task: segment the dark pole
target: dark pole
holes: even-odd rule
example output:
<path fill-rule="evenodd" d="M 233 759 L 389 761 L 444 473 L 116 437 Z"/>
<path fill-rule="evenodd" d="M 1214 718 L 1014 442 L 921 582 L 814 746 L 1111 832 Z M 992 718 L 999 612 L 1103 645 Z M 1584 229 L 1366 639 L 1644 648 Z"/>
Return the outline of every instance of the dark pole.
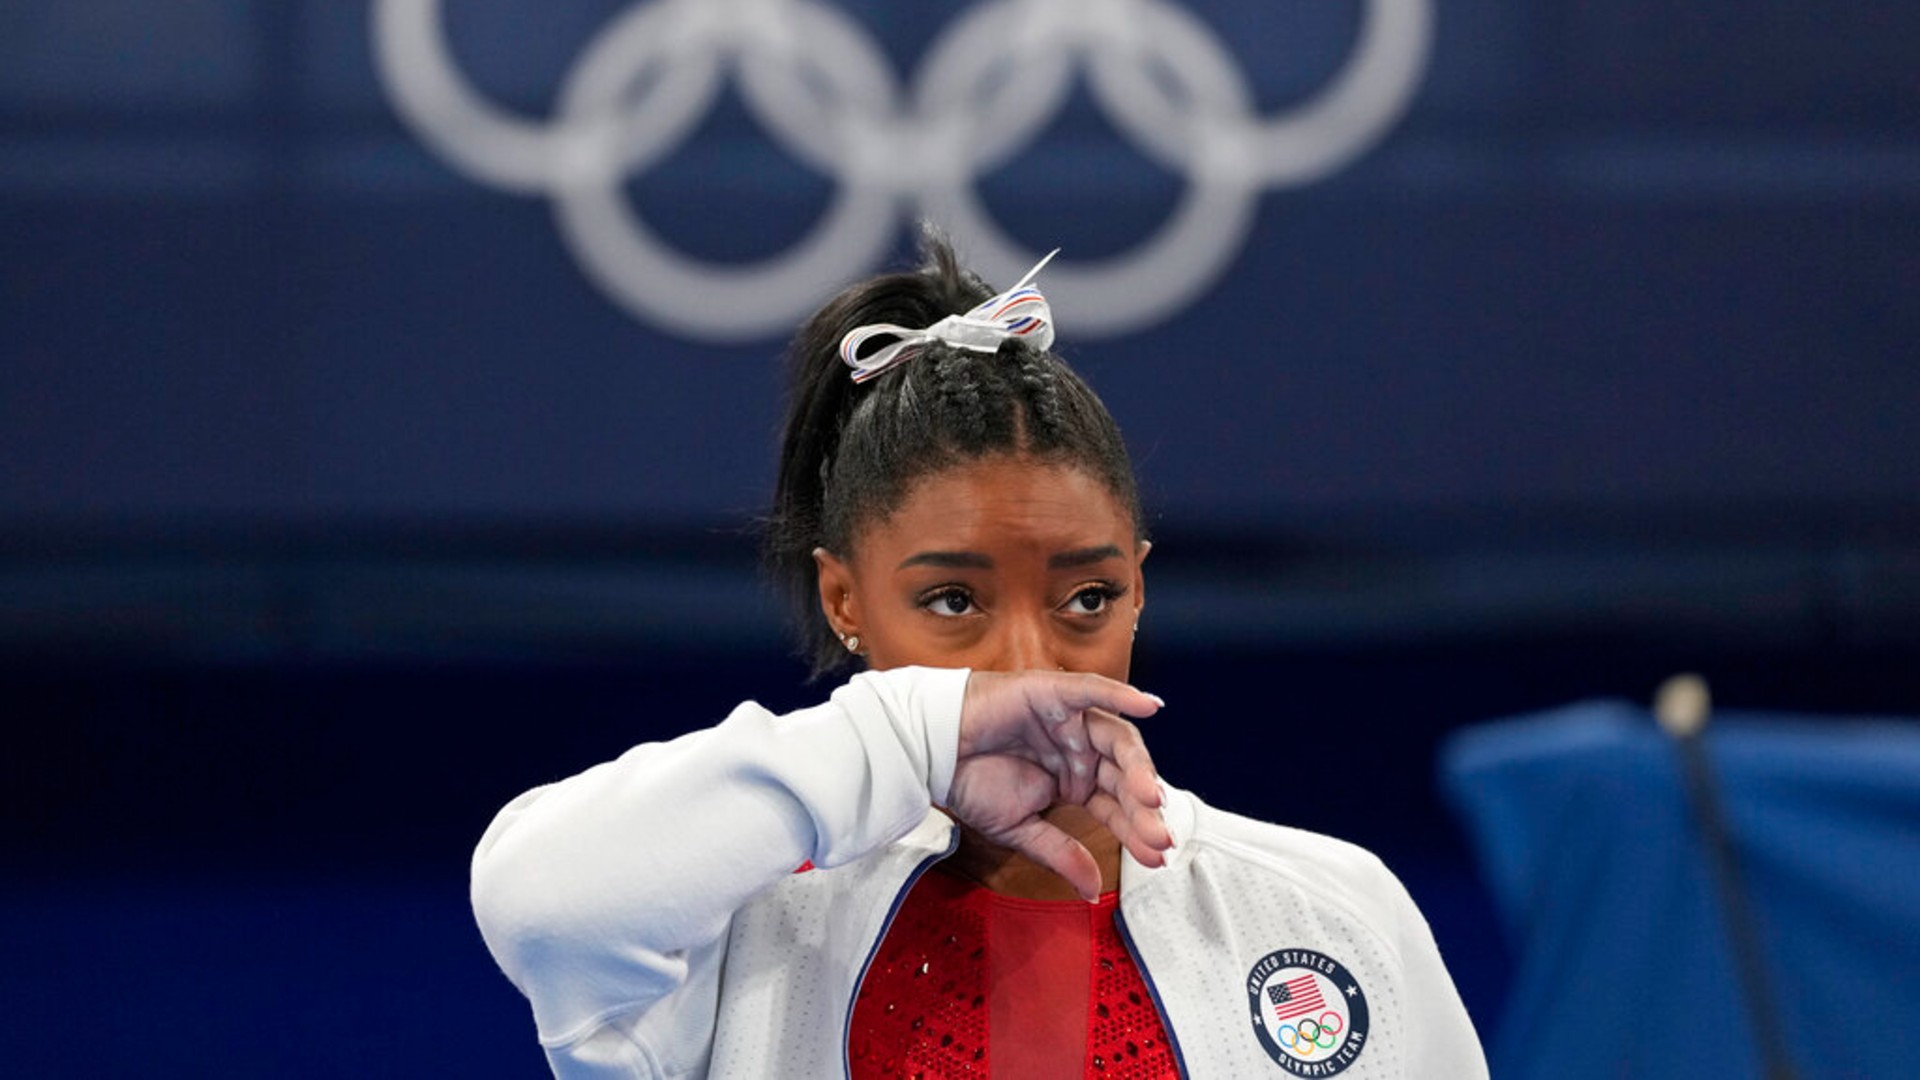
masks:
<path fill-rule="evenodd" d="M 1736 974 L 1766 1080 L 1795 1080 L 1796 1075 L 1783 1038 L 1779 1014 L 1771 991 L 1759 935 L 1737 861 L 1715 777 L 1701 737 L 1710 712 L 1710 697 L 1704 680 L 1694 675 L 1678 675 L 1664 682 L 1656 695 L 1655 715 L 1662 729 L 1673 739 L 1682 769 L 1683 781 L 1709 867 L 1735 961 Z"/>

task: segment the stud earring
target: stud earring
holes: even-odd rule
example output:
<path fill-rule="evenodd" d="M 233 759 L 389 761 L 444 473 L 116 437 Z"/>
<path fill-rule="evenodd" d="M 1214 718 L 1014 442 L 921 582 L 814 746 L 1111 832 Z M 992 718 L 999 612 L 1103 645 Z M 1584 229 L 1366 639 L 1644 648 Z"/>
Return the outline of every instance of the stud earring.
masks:
<path fill-rule="evenodd" d="M 854 635 L 842 635 L 841 640 L 850 653 L 858 654 L 860 645 L 860 637 L 856 634 Z"/>

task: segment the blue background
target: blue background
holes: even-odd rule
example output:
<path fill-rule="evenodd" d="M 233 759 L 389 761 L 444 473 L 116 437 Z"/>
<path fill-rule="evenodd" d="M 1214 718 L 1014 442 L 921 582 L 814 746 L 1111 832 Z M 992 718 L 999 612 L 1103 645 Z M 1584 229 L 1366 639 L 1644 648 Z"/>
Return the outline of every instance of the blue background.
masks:
<path fill-rule="evenodd" d="M 437 159 L 395 115 L 375 73 L 365 6 L 320 2 L 17 0 L 0 13 L 0 702 L 11 744 L 1 766 L 0 1058 L 59 1074 L 518 1076 L 541 1069 L 524 1006 L 492 969 L 464 908 L 464 856 L 494 808 L 519 789 L 714 718 L 748 694 L 781 708 L 813 700 L 753 572 L 751 522 L 768 495 L 778 403 L 777 339 L 719 347 L 659 333 L 596 292 L 564 248 L 546 201 L 476 185 Z M 1415 887 L 1483 1030 L 1497 1031 L 1512 959 L 1467 847 L 1433 790 L 1433 747 L 1459 725 L 1593 695 L 1643 697 L 1673 669 L 1702 669 L 1724 699 L 1752 707 L 1920 714 L 1920 374 L 1914 363 L 1920 214 L 1920 8 L 1896 4 L 1439 1 L 1430 66 L 1405 118 L 1354 164 L 1317 184 L 1267 192 L 1224 279 L 1170 322 L 1104 341 L 1063 326 L 1060 346 L 1108 400 L 1134 448 L 1157 541 L 1138 674 L 1180 710 L 1153 743 L 1168 775 L 1222 805 L 1368 842 Z M 720 262 L 770 256 L 805 232 L 834 186 L 778 151 L 731 94 L 677 154 L 627 183 L 631 203 L 682 250 Z M 1126 253 L 1162 221 L 1184 183 L 1131 148 L 1080 92 L 1033 147 L 979 183 L 1009 233 L 1068 259 Z M 528 116 L 545 115 L 568 68 L 621 4 L 486 1 L 448 13 L 453 49 L 480 88 Z M 1228 42 L 1266 111 L 1310 97 L 1346 55 L 1359 25 L 1356 3 L 1234 1 L 1191 7 Z M 963 3 L 846 3 L 906 79 Z"/>

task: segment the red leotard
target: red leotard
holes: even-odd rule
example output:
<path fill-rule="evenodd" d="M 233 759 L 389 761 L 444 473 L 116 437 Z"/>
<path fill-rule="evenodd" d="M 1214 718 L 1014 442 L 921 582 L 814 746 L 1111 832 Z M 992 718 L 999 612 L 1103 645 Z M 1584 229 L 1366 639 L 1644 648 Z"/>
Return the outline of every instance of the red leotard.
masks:
<path fill-rule="evenodd" d="M 1021 900 L 1002 896 L 941 872 L 928 872 L 909 891 L 866 976 L 852 1018 L 850 1053 L 853 1079 L 991 1077 L 997 1080 L 1056 1080 L 1075 1075 L 1126 1080 L 1169 1080 L 1179 1077 L 1173 1053 L 1143 979 L 1114 924 L 1117 893 L 1104 894 L 1098 902 Z"/>

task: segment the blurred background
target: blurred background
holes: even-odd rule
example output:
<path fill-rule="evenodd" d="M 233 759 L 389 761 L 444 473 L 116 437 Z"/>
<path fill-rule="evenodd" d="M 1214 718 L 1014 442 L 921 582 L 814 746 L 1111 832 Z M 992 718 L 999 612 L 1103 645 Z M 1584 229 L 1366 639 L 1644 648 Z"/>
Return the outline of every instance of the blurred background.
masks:
<path fill-rule="evenodd" d="M 0 1059 L 19 1075 L 538 1076 L 544 1069 L 524 1003 L 492 966 L 465 907 L 465 859 L 495 808 L 522 789 L 718 718 L 745 696 L 783 710 L 816 700 L 755 571 L 753 524 L 770 491 L 783 336 L 837 285 L 909 257 L 916 217 L 932 215 L 1001 286 L 1047 249 L 1062 350 L 1100 391 L 1130 438 L 1156 539 L 1136 675 L 1176 704 L 1152 744 L 1166 774 L 1221 806 L 1367 843 L 1401 873 L 1426 911 L 1501 1075 L 1582 1076 L 1520 1011 L 1591 975 L 1568 963 L 1538 982 L 1523 880 L 1500 876 L 1488 789 L 1441 759 L 1484 722 L 1602 698 L 1643 707 L 1666 675 L 1699 670 L 1721 703 L 1793 725 L 1786 760 L 1871 716 L 1920 716 L 1920 79 L 1920 9 L 1908 4 L 1272 0 L 1167 3 L 419 2 L 12 0 L 0 14 L 0 983 Z M 1860 951 L 1842 1001 L 1775 971 L 1787 1013 L 1827 1034 L 1803 1075 L 1867 1075 L 1920 1060 L 1910 1035 L 1823 1020 L 1825 1006 L 1913 1017 L 1916 865 L 1898 843 L 1858 866 L 1893 936 Z M 1915 776 L 1896 767 L 1847 827 L 1917 832 Z M 1589 1075 L 1758 1075 L 1740 1048 L 1716 1070 L 1619 1057 Z M 1656 761 L 1632 799 L 1672 808 L 1672 843 L 1689 844 L 1678 774 Z M 1911 721 L 1875 724 L 1860 760 L 1911 762 Z M 1845 920 L 1846 905 L 1778 911 L 1769 933 Z M 1736 834 L 1764 803 L 1727 764 Z M 1701 1042 L 1751 1035 L 1730 997 Z M 1585 1011 L 1588 1038 L 1618 1039 L 1610 1018 Z M 1722 956 L 1701 985 L 1733 986 Z"/>

